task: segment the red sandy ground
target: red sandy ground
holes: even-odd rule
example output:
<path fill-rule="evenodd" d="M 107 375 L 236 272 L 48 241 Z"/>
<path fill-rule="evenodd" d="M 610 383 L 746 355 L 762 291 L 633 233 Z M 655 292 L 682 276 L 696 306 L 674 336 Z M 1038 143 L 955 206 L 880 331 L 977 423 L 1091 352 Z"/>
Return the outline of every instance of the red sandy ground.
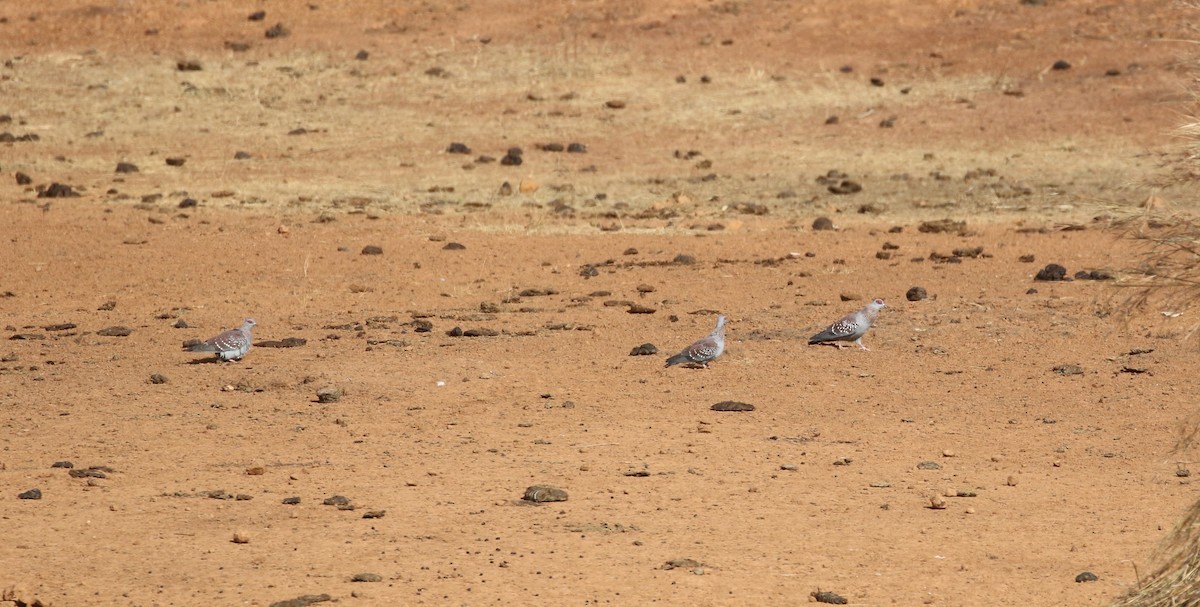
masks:
<path fill-rule="evenodd" d="M 861 605 L 1104 605 L 1149 571 L 1153 548 L 1195 498 L 1180 434 L 1194 427 L 1199 354 L 1187 335 L 1196 313 L 1159 306 L 1124 315 L 1126 291 L 1100 281 L 1034 283 L 1036 270 L 1053 261 L 1074 271 L 1134 267 L 1142 250 L 1105 227 L 1151 195 L 1186 208 L 1191 187 L 1141 185 L 1181 166 L 1171 131 L 1186 119 L 1188 13 L 1154 2 L 845 2 L 592 0 L 575 2 L 27 3 L 0 5 L 0 131 L 39 138 L 0 144 L 0 324 L 7 339 L 0 355 L 0 588 L 12 605 L 259 605 L 319 593 L 345 604 L 787 605 L 808 603 L 819 588 Z M 862 350 L 806 346 L 809 335 L 875 296 L 890 302 Z M 180 350 L 182 340 L 208 337 L 250 315 L 258 318 L 257 345 L 241 363 L 217 364 Z M 706 370 L 661 367 L 663 359 L 710 330 L 717 312 L 730 316 L 728 353 Z M 519 498 L 534 483 L 567 490 L 569 501 L 532 506 Z M 837 196 L 814 179 L 836 169 L 863 191 Z M 968 222 L 964 233 L 920 233 L 920 221 L 947 217 Z M 72 478 L 57 462 L 107 467 L 106 478 Z M 976 247 L 984 256 L 934 264 L 930 254 Z M 79 198 L 38 198 L 52 181 L 74 187 Z M 522 166 L 475 161 L 522 147 Z M 755 404 L 751 413 L 711 412 L 724 399 Z M 495 337 L 449 337 L 453 327 L 493 329 Z M 585 143 L 582 155 L 542 150 L 539 144 Z M 325 385 L 346 391 L 337 403 L 316 402 Z M 642 342 L 657 344 L 659 356 L 628 356 Z M 289 336 L 308 340 L 298 348 L 262 346 Z M 335 494 L 350 498 L 352 511 L 321 504 Z M 656 311 L 637 315 L 610 301 L 636 302 Z M 810 224 L 823 214 L 839 229 L 814 232 Z M 927 288 L 929 300 L 905 301 L 910 286 Z M 279 22 L 291 35 L 268 40 L 263 31 Z M 133 329 L 125 338 L 97 334 L 112 325 Z M 445 153 L 453 141 L 473 148 L 469 156 Z M 138 173 L 113 173 L 117 161 L 138 165 Z M 368 571 L 382 582 L 351 582 Z M 1075 583 L 1085 569 L 1100 581 Z"/>

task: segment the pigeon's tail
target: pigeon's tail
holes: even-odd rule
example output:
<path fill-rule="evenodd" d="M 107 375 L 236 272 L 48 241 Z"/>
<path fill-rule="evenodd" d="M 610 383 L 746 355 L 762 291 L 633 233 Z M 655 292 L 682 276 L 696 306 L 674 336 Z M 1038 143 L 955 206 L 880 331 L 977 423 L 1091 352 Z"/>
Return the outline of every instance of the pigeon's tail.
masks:
<path fill-rule="evenodd" d="M 214 344 L 207 342 L 199 342 L 184 346 L 184 351 L 195 352 L 217 352 L 218 350 Z"/>
<path fill-rule="evenodd" d="M 691 361 L 686 352 L 684 352 L 673 356 L 667 359 L 664 368 L 672 366 L 672 365 L 686 363 Z"/>
<path fill-rule="evenodd" d="M 836 339 L 836 335 L 830 331 L 826 330 L 813 336 L 809 339 L 808 345 L 813 345 L 827 342 Z"/>

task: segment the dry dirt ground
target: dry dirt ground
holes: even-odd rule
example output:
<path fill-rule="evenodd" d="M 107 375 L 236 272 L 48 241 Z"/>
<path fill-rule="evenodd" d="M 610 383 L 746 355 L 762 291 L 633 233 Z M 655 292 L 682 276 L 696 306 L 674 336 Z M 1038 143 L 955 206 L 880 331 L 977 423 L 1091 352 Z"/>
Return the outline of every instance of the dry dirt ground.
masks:
<path fill-rule="evenodd" d="M 1117 271 L 1135 264 L 1140 250 L 1104 227 L 1150 196 L 1185 209 L 1195 189 L 1150 181 L 1185 171 L 1171 130 L 1185 120 L 1192 15 L 1161 2 L 778 1 L 146 2 L 0 3 L 0 170 L 0 328 L 0 605 L 267 605 L 311 594 L 352 605 L 610 604 L 786 605 L 810 603 L 819 588 L 859 605 L 1104 605 L 1147 571 L 1154 546 L 1195 498 L 1179 436 L 1194 422 L 1200 352 L 1186 337 L 1196 312 L 1154 308 L 1122 315 L 1123 291 L 1104 281 L 1034 282 L 1044 264 Z M 875 296 L 890 302 L 862 350 L 806 346 L 808 335 Z M 183 340 L 208 337 L 246 316 L 257 318 L 256 347 L 240 362 L 216 363 L 180 350 Z M 662 368 L 663 359 L 710 330 L 717 312 L 730 316 L 728 352 L 708 369 Z M 565 489 L 568 501 L 534 505 L 520 498 L 535 483 Z M 921 233 L 922 220 L 966 220 L 963 232 Z M 712 412 L 724 399 L 755 404 L 754 412 Z M 495 332 L 483 337 L 449 336 L 454 327 Z M 327 385 L 345 392 L 337 402 L 317 402 Z M 510 147 L 522 148 L 521 165 L 500 163 Z M 657 356 L 628 355 L 646 341 L 659 347 Z M 837 230 L 813 231 L 817 216 L 830 216 Z M 290 336 L 307 340 L 295 348 L 268 347 Z M 79 195 L 46 198 L 55 182 Z M 929 299 L 906 301 L 911 286 L 926 288 Z M 322 505 L 338 494 L 351 506 Z"/>

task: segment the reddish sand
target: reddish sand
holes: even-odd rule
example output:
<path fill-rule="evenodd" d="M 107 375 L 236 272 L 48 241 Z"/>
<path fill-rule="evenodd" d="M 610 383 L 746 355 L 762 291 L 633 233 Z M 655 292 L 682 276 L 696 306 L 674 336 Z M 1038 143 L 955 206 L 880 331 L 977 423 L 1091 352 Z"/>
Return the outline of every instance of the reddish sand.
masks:
<path fill-rule="evenodd" d="M 829 590 L 857 605 L 1104 605 L 1147 573 L 1154 547 L 1195 498 L 1180 434 L 1194 427 L 1200 353 L 1187 337 L 1196 313 L 1156 306 L 1125 314 L 1126 291 L 1107 281 L 1034 282 L 1034 274 L 1051 261 L 1075 271 L 1129 269 L 1143 251 L 1107 227 L 1151 195 L 1185 207 L 1195 186 L 1144 186 L 1181 166 L 1172 132 L 1187 111 L 1186 14 L 1154 2 L 843 2 L 582 0 L 577 2 L 94 3 L 70 1 L 0 5 L 0 130 L 19 140 L 0 144 L 0 328 L 0 538 L 0 605 L 262 605 L 322 593 L 343 604 L 792 605 Z M 877 296 L 889 302 L 861 350 L 806 345 L 809 335 Z M 180 348 L 242 321 L 256 317 L 255 348 L 240 362 L 218 363 Z M 730 316 L 727 352 L 707 369 L 661 368 L 665 358 L 710 331 L 719 312 Z M 536 483 L 565 489 L 568 501 L 535 505 L 520 499 Z M 967 222 L 963 233 L 921 233 L 919 224 L 944 217 Z M 712 412 L 725 399 L 754 404 L 753 412 Z M 37 196 L 54 182 L 72 187 L 79 197 Z M 498 162 L 512 146 L 523 148 L 519 167 Z M 317 402 L 319 388 L 343 390 L 337 402 Z M 816 217 L 830 216 L 837 229 L 812 230 Z M 269 347 L 290 336 L 308 340 L 296 348 Z M 928 300 L 906 301 L 912 286 L 927 289 Z M 496 334 L 451 337 L 454 327 Z M 658 355 L 628 355 L 649 341 Z M 322 505 L 340 494 L 352 507 Z M 264 37 L 279 22 L 290 35 Z"/>

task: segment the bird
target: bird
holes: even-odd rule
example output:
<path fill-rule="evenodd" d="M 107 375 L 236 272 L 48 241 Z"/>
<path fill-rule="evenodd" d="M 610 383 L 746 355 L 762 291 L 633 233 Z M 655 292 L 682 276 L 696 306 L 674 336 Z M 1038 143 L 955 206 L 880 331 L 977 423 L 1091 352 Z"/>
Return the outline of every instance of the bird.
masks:
<path fill-rule="evenodd" d="M 847 315 L 830 325 L 824 330 L 810 338 L 809 345 L 824 343 L 832 343 L 840 349 L 843 347 L 840 341 L 853 341 L 859 348 L 870 351 L 862 342 L 862 338 L 875 321 L 881 309 L 886 306 L 885 300 L 877 298 L 863 308 Z"/>
<path fill-rule="evenodd" d="M 667 359 L 664 367 L 669 367 L 676 364 L 686 363 L 695 364 L 707 368 L 709 363 L 719 357 L 723 353 L 725 346 L 724 328 L 726 323 L 725 315 L 719 315 L 717 321 L 716 328 L 707 336 L 695 342 L 677 354 Z"/>
<path fill-rule="evenodd" d="M 219 359 L 227 361 L 241 359 L 250 349 L 252 341 L 251 329 L 257 324 L 253 318 L 246 318 L 241 327 L 227 330 L 205 341 L 187 346 L 187 350 L 193 352 L 214 352 Z"/>

